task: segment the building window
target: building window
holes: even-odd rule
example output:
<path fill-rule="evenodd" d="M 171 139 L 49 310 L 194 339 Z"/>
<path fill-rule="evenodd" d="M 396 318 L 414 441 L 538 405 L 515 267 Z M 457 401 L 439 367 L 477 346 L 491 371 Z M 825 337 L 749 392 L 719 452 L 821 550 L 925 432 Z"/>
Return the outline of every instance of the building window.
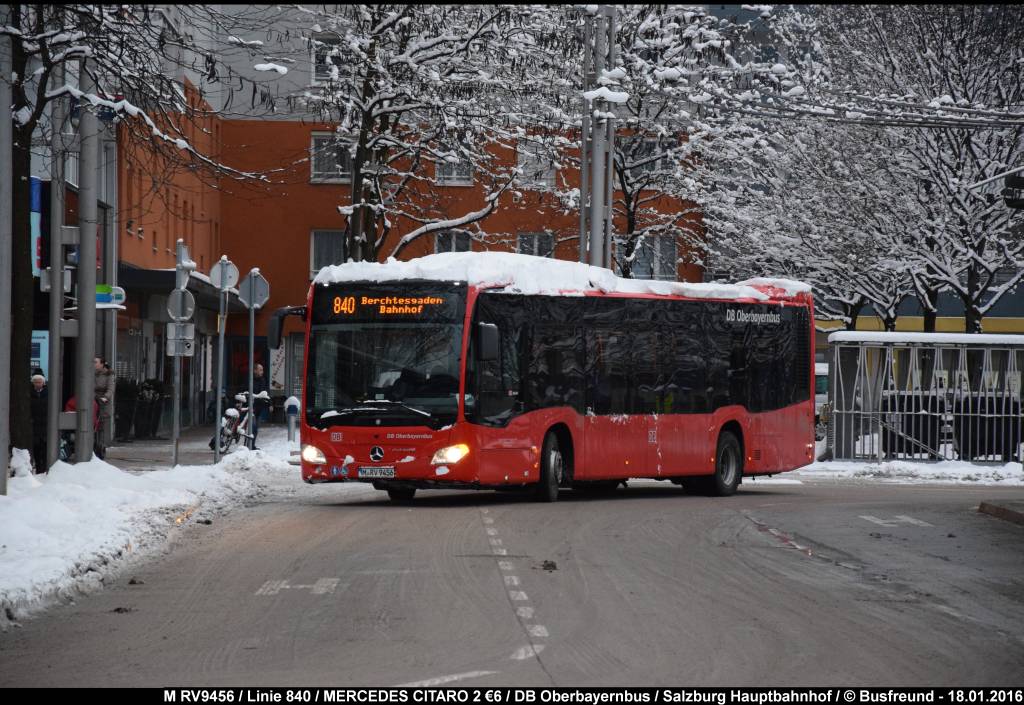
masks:
<path fill-rule="evenodd" d="M 517 252 L 521 254 L 526 254 L 544 257 L 553 257 L 554 243 L 554 237 L 552 233 L 521 233 L 518 235 Z"/>
<path fill-rule="evenodd" d="M 351 61 L 346 61 L 340 47 L 341 39 L 336 35 L 319 35 L 313 37 L 311 42 L 312 46 L 313 82 L 318 83 L 330 81 L 337 81 L 345 76 L 346 66 L 351 66 Z"/>
<path fill-rule="evenodd" d="M 310 258 L 310 278 L 314 277 L 321 268 L 334 264 L 340 264 L 344 262 L 344 243 L 345 231 L 339 230 L 314 230 L 311 235 Z"/>
<path fill-rule="evenodd" d="M 472 164 L 468 161 L 461 161 L 449 162 L 439 162 L 436 167 L 436 179 L 437 183 L 446 185 L 469 186 L 473 184 Z"/>
<path fill-rule="evenodd" d="M 675 281 L 677 277 L 677 246 L 674 236 L 666 235 L 662 236 L 649 236 L 644 238 L 639 248 L 634 251 L 634 257 L 631 270 L 633 278 Z"/>
<path fill-rule="evenodd" d="M 648 175 L 666 168 L 668 161 L 666 153 L 671 147 L 664 143 L 659 144 L 658 140 L 648 139 L 636 144 L 635 148 L 628 156 L 629 162 L 632 166 L 628 170 L 630 179 L 641 179 Z"/>
<path fill-rule="evenodd" d="M 435 242 L 435 252 L 466 252 L 471 251 L 471 238 L 468 232 L 464 231 L 455 231 L 447 230 L 436 233 Z"/>
<path fill-rule="evenodd" d="M 79 184 L 79 153 L 68 151 L 65 154 L 65 160 L 64 169 L 66 182 L 74 187 L 78 188 Z"/>
<path fill-rule="evenodd" d="M 352 158 L 346 143 L 338 141 L 334 135 L 329 133 L 313 133 L 312 140 L 310 161 L 311 165 L 311 182 L 335 183 L 350 181 L 352 173 Z"/>
<path fill-rule="evenodd" d="M 553 186 L 555 182 L 556 169 L 554 163 L 544 154 L 539 145 L 527 142 L 520 142 L 517 147 L 517 165 L 522 171 L 522 177 L 524 185 L 529 186 L 534 185 Z"/>

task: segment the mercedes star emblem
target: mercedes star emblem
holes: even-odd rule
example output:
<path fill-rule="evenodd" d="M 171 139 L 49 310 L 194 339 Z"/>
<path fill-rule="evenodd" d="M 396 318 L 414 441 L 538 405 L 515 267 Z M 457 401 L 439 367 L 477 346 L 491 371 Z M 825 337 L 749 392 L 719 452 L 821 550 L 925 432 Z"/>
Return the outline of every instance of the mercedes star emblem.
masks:
<path fill-rule="evenodd" d="M 384 450 L 379 446 L 373 446 L 370 451 L 370 459 L 374 462 L 378 462 L 382 460 L 384 456 Z"/>

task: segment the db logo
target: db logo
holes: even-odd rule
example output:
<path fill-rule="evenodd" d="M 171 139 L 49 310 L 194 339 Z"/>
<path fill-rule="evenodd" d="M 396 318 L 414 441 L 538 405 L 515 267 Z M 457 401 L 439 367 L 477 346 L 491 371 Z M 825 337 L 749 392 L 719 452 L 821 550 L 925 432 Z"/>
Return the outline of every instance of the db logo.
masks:
<path fill-rule="evenodd" d="M 332 432 L 330 438 L 332 442 L 341 442 L 343 439 L 343 434 L 340 432 Z"/>

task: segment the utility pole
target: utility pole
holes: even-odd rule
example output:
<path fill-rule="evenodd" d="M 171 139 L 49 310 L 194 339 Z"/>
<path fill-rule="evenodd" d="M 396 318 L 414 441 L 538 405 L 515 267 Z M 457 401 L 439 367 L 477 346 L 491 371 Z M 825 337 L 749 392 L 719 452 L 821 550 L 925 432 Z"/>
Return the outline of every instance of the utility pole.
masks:
<path fill-rule="evenodd" d="M 253 396 L 254 376 L 254 345 L 255 311 L 263 306 L 269 299 L 269 283 L 260 273 L 259 268 L 252 268 L 240 285 L 239 299 L 249 310 L 249 363 L 248 386 L 248 434 L 247 445 L 251 451 L 255 448 L 253 432 L 255 422 L 256 404 Z"/>
<path fill-rule="evenodd" d="M 80 143 L 79 236 L 77 273 L 78 342 L 76 360 L 76 462 L 87 462 L 92 459 L 94 440 L 94 414 L 93 409 L 95 386 L 96 322 L 96 283 L 98 190 L 97 186 L 99 137 L 97 116 L 88 99 L 83 96 L 80 106 Z M 80 87 L 85 96 L 95 95 L 96 90 L 95 82 L 88 72 L 87 60 L 82 59 L 80 73 Z"/>
<path fill-rule="evenodd" d="M 598 6 L 592 10 L 588 9 L 584 21 L 584 105 L 581 140 L 580 261 L 589 261 L 590 265 L 611 268 L 613 263 L 612 248 L 614 180 L 614 151 L 615 121 L 611 103 L 595 91 L 605 88 L 607 83 L 606 68 L 614 70 L 616 62 L 615 39 L 616 27 L 614 6 Z"/>
<path fill-rule="evenodd" d="M 604 200 L 605 213 L 603 215 L 605 226 L 604 238 L 605 244 L 603 249 L 605 261 L 604 266 L 609 269 L 613 269 L 612 234 L 612 229 L 614 210 L 614 168 L 615 120 L 612 106 L 609 102 L 606 106 L 606 131 L 605 146 L 607 163 L 605 172 L 606 178 L 606 192 Z M 609 6 L 604 8 L 607 13 L 607 25 L 608 33 L 607 44 L 608 60 L 607 65 L 610 71 L 616 69 L 616 20 L 614 7 Z"/>
<path fill-rule="evenodd" d="M 12 294 L 10 285 L 13 265 L 13 236 L 12 232 L 13 198 L 10 175 L 13 171 L 13 154 L 12 145 L 13 129 L 11 116 L 12 96 L 10 80 L 12 73 L 12 41 L 10 37 L 0 35 L 0 173 L 6 177 L 0 180 L 0 332 L 0 424 L 0 495 L 6 495 L 10 456 L 10 402 L 11 352 Z M 10 12 L 12 6 L 8 6 L 5 16 Z"/>
<path fill-rule="evenodd" d="M 603 113 L 604 101 L 594 100 L 591 103 L 592 146 L 592 162 L 590 232 L 589 253 L 591 265 L 600 267 L 604 265 L 604 229 L 605 166 L 606 128 L 597 117 L 597 113 Z M 605 66 L 605 51 L 606 29 L 605 18 L 599 15 L 595 20 L 594 55 L 594 70 L 597 77 L 601 76 Z"/>
<path fill-rule="evenodd" d="M 195 309 L 195 298 L 187 288 L 191 273 L 196 269 L 196 263 L 190 259 L 188 248 L 180 237 L 176 243 L 176 287 L 169 296 L 167 307 L 169 316 L 173 322 L 167 324 L 167 354 L 173 358 L 173 395 L 172 467 L 178 465 L 179 459 L 181 390 L 181 357 L 192 357 L 194 353 L 194 324 L 186 323 L 191 319 Z"/>
<path fill-rule="evenodd" d="M 583 103 L 581 130 L 580 190 L 579 211 L 579 262 L 584 263 L 588 262 L 589 236 L 588 210 L 590 206 L 590 185 L 589 181 L 591 144 L 591 113 L 590 101 L 584 96 Z M 593 89 L 594 82 L 592 66 L 593 16 L 586 12 L 584 20 L 583 89 L 585 93 Z"/>
<path fill-rule="evenodd" d="M 48 273 L 50 278 L 49 313 L 47 427 L 46 433 L 47 445 L 46 461 L 48 469 L 59 459 L 60 416 L 62 409 L 63 386 L 62 335 L 61 323 L 63 318 L 65 261 L 64 256 L 64 189 L 65 185 L 64 168 L 65 146 L 64 142 L 65 98 L 51 99 L 51 184 L 49 204 L 50 214 L 50 264 Z M 54 83 L 58 88 L 64 84 L 65 71 L 62 63 L 54 71 Z"/>
<path fill-rule="evenodd" d="M 226 306 L 228 290 L 237 284 L 239 275 L 238 268 L 223 254 L 220 259 L 212 268 L 210 274 L 211 283 L 219 289 L 218 345 L 216 402 L 216 415 L 214 433 L 214 445 L 215 463 L 220 461 L 223 385 L 224 387 L 224 342 L 226 323 Z"/>

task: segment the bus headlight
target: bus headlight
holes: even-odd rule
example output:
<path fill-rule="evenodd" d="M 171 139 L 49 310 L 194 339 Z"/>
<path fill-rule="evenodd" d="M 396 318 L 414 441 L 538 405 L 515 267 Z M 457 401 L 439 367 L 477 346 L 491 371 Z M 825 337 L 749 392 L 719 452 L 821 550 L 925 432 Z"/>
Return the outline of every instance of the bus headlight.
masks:
<path fill-rule="evenodd" d="M 302 460 L 311 464 L 321 465 L 326 464 L 327 461 L 325 456 L 321 450 L 312 445 L 305 445 L 302 450 L 301 455 Z"/>
<path fill-rule="evenodd" d="M 433 464 L 453 464 L 458 462 L 468 454 L 470 449 L 466 444 L 456 444 L 458 445 L 449 446 L 438 450 L 434 455 L 431 462 Z"/>

